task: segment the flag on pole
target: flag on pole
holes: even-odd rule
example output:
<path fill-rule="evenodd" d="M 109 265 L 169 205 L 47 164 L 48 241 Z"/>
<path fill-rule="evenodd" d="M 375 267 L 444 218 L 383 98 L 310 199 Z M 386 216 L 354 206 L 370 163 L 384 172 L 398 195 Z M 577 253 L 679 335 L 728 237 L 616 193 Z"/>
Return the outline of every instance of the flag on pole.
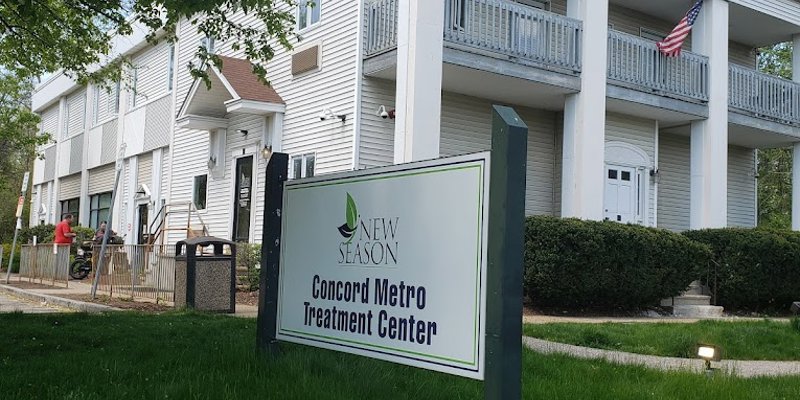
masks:
<path fill-rule="evenodd" d="M 657 42 L 657 46 L 661 53 L 665 54 L 667 56 L 679 56 L 684 41 L 690 32 L 694 23 L 697 18 L 703 3 L 703 0 L 698 0 L 694 5 L 681 20 L 678 24 L 664 40 Z"/>

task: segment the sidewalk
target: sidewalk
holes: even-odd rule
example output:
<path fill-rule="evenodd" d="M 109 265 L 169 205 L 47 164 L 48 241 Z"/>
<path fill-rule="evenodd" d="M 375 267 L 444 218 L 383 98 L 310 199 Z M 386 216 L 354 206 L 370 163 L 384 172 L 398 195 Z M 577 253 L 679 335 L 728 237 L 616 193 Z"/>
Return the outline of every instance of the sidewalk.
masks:
<path fill-rule="evenodd" d="M 4 273 L 0 283 L 0 293 L 5 293 L 34 302 L 44 302 L 77 311 L 90 312 L 124 311 L 120 308 L 67 298 L 79 296 L 86 297 L 91 294 L 91 281 L 87 279 L 82 281 L 76 280 L 70 280 L 67 288 L 62 285 L 51 287 L 38 287 L 20 288 L 12 286 L 18 282 L 27 283 L 24 277 L 21 281 L 17 274 L 11 274 L 11 285 L 5 285 Z M 237 317 L 256 318 L 258 307 L 236 303 L 236 311 L 233 315 Z M 151 299 L 137 298 L 135 302 L 148 303 L 156 303 Z M 167 302 L 168 306 L 172 306 L 172 302 Z"/>

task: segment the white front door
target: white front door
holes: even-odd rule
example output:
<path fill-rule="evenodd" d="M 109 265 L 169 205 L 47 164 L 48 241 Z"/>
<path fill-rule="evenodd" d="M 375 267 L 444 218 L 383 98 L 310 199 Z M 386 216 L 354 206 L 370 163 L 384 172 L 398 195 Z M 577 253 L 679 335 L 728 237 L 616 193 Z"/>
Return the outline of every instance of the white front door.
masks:
<path fill-rule="evenodd" d="M 637 172 L 635 168 L 612 165 L 606 165 L 604 200 L 605 219 L 622 223 L 635 223 L 636 219 L 637 209 L 638 188 L 637 181 Z"/>

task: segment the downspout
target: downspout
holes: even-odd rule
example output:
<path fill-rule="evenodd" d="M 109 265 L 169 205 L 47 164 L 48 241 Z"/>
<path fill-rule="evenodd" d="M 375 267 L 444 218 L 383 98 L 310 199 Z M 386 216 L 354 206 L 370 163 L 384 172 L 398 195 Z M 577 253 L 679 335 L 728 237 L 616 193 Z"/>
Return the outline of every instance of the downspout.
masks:
<path fill-rule="evenodd" d="M 660 129 L 658 120 L 655 121 L 654 144 L 654 164 L 653 168 L 654 174 L 654 190 L 653 213 L 653 227 L 658 227 L 658 207 L 659 185 L 659 139 L 660 141 L 659 131 Z"/>

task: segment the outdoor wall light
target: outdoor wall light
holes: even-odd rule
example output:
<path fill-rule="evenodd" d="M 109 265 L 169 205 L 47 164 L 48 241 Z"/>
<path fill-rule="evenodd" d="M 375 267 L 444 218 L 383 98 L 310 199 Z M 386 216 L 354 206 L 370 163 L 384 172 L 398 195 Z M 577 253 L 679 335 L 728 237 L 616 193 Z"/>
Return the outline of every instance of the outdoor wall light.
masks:
<path fill-rule="evenodd" d="M 697 349 L 697 356 L 705 361 L 705 364 L 707 373 L 712 370 L 711 365 L 711 361 L 721 361 L 721 350 L 717 346 L 705 344 L 698 344 Z"/>
<path fill-rule="evenodd" d="M 213 169 L 216 165 L 217 163 L 217 159 L 214 155 L 210 156 L 208 160 L 207 165 L 209 169 Z"/>
<path fill-rule="evenodd" d="M 271 145 L 267 145 L 265 144 L 261 151 L 262 158 L 268 162 L 271 157 L 272 153 L 272 147 Z"/>
<path fill-rule="evenodd" d="M 346 115 L 344 114 L 335 114 L 330 108 L 326 108 L 320 113 L 319 118 L 322 121 L 324 121 L 331 118 L 336 118 L 340 119 L 342 123 L 344 123 L 346 119 Z"/>
<path fill-rule="evenodd" d="M 387 110 L 385 106 L 381 105 L 377 111 L 376 115 L 379 116 L 384 119 L 395 119 L 395 109 Z"/>

